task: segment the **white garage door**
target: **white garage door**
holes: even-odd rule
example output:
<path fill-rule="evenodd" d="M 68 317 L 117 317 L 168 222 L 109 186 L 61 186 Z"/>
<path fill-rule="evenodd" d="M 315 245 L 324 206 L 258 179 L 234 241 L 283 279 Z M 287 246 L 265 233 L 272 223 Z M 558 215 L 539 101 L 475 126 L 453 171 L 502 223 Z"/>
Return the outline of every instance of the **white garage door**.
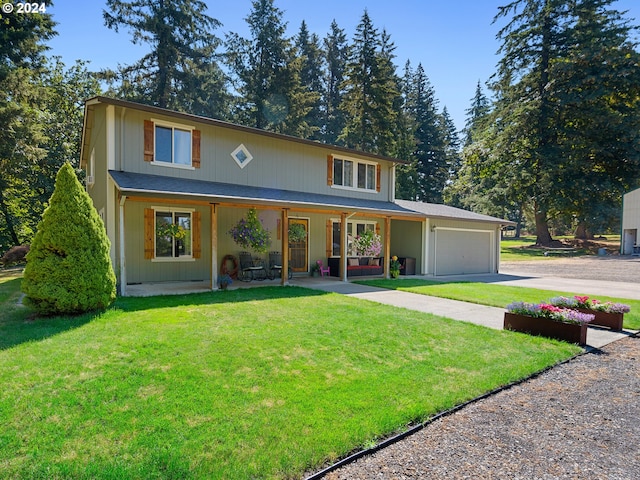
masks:
<path fill-rule="evenodd" d="M 488 273 L 493 272 L 492 265 L 493 252 L 492 243 L 492 231 L 487 231 L 436 229 L 435 236 L 435 275 L 446 275 Z"/>

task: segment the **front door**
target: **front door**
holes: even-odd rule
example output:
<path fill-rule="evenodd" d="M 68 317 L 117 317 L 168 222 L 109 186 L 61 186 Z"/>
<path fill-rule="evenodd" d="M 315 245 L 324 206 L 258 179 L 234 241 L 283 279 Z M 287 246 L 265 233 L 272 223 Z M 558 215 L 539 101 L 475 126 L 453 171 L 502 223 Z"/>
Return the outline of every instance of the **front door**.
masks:
<path fill-rule="evenodd" d="M 291 268 L 293 272 L 308 272 L 308 219 L 289 218 L 289 225 L 297 224 L 302 226 L 307 234 L 303 240 L 294 242 L 289 241 L 289 260 Z"/>

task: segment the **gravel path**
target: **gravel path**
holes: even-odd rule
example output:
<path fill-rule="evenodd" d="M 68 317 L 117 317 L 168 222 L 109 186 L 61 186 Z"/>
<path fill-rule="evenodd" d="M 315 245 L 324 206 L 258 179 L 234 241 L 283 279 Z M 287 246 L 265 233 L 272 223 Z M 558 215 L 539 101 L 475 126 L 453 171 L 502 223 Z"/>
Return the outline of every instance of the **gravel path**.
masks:
<path fill-rule="evenodd" d="M 435 478 L 458 479 L 636 479 L 640 477 L 640 423 L 637 416 L 640 405 L 640 337 L 631 337 L 610 344 L 598 352 L 585 354 L 524 383 L 477 402 L 434 422 L 413 435 L 376 453 L 328 474 L 325 479 L 414 479 Z"/>
<path fill-rule="evenodd" d="M 640 282 L 640 257 L 622 256 L 583 256 L 567 258 L 557 258 L 534 261 L 518 261 L 510 262 L 500 261 L 500 273 L 506 273 L 516 272 L 524 274 L 539 276 L 548 276 L 622 282 Z"/>

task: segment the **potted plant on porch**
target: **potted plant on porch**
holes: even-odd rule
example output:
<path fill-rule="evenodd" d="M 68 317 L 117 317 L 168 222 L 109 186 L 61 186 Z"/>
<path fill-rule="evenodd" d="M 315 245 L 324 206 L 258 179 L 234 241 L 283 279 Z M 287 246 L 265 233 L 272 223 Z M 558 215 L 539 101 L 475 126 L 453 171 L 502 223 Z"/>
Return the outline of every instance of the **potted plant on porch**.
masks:
<path fill-rule="evenodd" d="M 516 331 L 553 338 L 582 345 L 586 345 L 587 325 L 593 320 L 594 315 L 545 303 L 535 304 L 524 302 L 514 302 L 506 306 L 507 311 L 504 315 L 504 329 Z"/>

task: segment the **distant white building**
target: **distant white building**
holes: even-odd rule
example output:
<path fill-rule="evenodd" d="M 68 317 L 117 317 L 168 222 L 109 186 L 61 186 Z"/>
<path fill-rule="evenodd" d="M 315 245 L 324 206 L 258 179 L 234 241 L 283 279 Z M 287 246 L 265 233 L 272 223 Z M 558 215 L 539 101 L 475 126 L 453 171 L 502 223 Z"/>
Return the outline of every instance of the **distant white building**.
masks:
<path fill-rule="evenodd" d="M 640 255 L 640 244 L 638 236 L 638 231 L 640 228 L 640 188 L 639 188 L 628 193 L 623 196 L 622 234 L 621 245 L 621 253 L 627 255 L 633 254 Z"/>

